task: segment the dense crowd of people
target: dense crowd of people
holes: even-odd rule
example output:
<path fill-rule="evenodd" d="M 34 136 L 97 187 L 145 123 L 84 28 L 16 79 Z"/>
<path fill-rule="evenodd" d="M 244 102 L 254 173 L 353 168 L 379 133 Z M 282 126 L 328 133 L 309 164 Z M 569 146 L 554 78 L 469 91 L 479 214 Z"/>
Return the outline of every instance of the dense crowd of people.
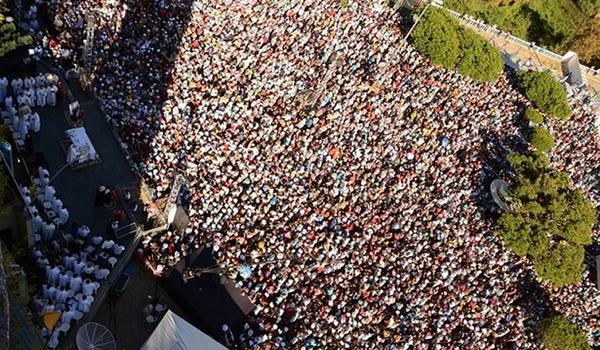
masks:
<path fill-rule="evenodd" d="M 254 313 L 262 328 L 261 336 L 245 343 L 250 347 L 271 348 L 423 349 L 538 348 L 534 326 L 554 309 L 582 325 L 591 343 L 600 344 L 600 294 L 586 274 L 580 285 L 558 289 L 538 285 L 531 264 L 508 251 L 494 233 L 495 209 L 487 192 L 490 179 L 511 177 L 505 158 L 510 151 L 527 149 L 521 114 L 530 103 L 514 87 L 514 72 L 506 71 L 496 82 L 483 84 L 435 66 L 402 41 L 404 31 L 398 27 L 398 16 L 380 2 L 350 1 L 350 8 L 341 8 L 339 1 L 216 0 L 191 2 L 84 0 L 59 2 L 53 9 L 59 31 L 44 40 L 53 56 L 64 64 L 79 62 L 78 49 L 84 36 L 85 14 L 97 8 L 93 69 L 94 88 L 158 200 L 167 196 L 177 168 L 189 179 L 191 191 L 187 207 L 191 222 L 189 229 L 144 242 L 146 257 L 154 269 L 163 270 L 193 249 L 208 243 L 219 261 L 228 266 L 249 265 L 252 274 L 232 276 L 257 306 Z M 576 114 L 567 122 L 547 121 L 558 142 L 551 155 L 554 167 L 567 172 L 598 206 L 600 153 L 594 114 L 582 100 L 574 104 Z M 600 237 L 597 225 L 594 229 L 595 243 Z"/>

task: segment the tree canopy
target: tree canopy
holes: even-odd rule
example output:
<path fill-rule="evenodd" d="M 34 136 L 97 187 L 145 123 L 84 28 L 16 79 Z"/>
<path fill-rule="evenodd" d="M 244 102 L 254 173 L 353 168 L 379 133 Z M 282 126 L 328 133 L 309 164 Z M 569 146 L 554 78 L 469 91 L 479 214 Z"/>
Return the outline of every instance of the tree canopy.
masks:
<path fill-rule="evenodd" d="M 32 38 L 28 35 L 20 35 L 15 24 L 7 17 L 9 10 L 5 0 L 0 0 L 0 57 L 1 57 L 14 50 L 18 47 L 31 44 Z"/>
<path fill-rule="evenodd" d="M 415 29 L 412 35 L 413 44 L 419 51 L 429 57 L 432 62 L 449 69 L 456 69 L 463 74 L 480 81 L 493 81 L 498 77 L 503 68 L 503 61 L 499 52 L 496 48 L 472 30 L 463 28 L 456 19 L 452 18 L 445 10 L 431 7 L 423 17 Z"/>
<path fill-rule="evenodd" d="M 563 119 L 567 119 L 571 116 L 572 111 L 568 104 L 567 97 L 565 89 L 561 86 L 560 82 L 553 78 L 549 71 L 545 71 L 541 72 L 529 70 L 530 71 L 518 71 L 517 76 L 519 85 L 523 90 L 526 96 L 542 111 Z"/>
<path fill-rule="evenodd" d="M 524 113 L 524 117 L 529 121 L 535 124 L 542 124 L 544 120 L 544 117 L 540 112 L 533 108 L 527 108 Z"/>
<path fill-rule="evenodd" d="M 578 326 L 563 316 L 553 316 L 543 320 L 540 327 L 540 335 L 542 343 L 547 350 L 591 350 L 591 347 L 587 341 L 585 334 Z"/>
<path fill-rule="evenodd" d="M 530 142 L 534 147 L 540 151 L 544 152 L 548 152 L 554 147 L 555 141 L 553 135 L 549 131 L 542 127 L 535 127 L 532 131 L 530 137 Z"/>
<path fill-rule="evenodd" d="M 515 183 L 511 189 L 514 210 L 502 214 L 498 221 L 500 235 L 504 243 L 518 255 L 532 259 L 536 272 L 541 279 L 557 287 L 579 282 L 583 273 L 584 246 L 592 243 L 592 228 L 596 220 L 595 209 L 589 200 L 579 190 L 572 188 L 570 178 L 564 173 L 552 171 L 549 167 L 549 160 L 542 152 L 536 151 L 528 155 L 516 153 L 509 155 L 508 160 L 516 173 Z"/>

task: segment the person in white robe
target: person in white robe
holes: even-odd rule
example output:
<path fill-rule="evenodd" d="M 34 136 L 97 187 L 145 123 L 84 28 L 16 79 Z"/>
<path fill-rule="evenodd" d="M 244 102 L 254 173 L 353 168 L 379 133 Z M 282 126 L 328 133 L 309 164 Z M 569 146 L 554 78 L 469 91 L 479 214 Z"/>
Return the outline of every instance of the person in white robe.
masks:
<path fill-rule="evenodd" d="M 44 192 L 44 198 L 46 202 L 52 202 L 53 198 L 54 199 L 56 191 L 55 190 L 53 186 L 49 185 L 45 187 Z"/>
<path fill-rule="evenodd" d="M 25 140 L 28 132 L 29 123 L 27 122 L 25 118 L 19 118 L 17 128 L 17 132 L 20 140 Z"/>
<path fill-rule="evenodd" d="M 0 77 L 0 102 L 3 102 L 5 99 L 7 95 L 8 81 L 6 77 Z"/>
<path fill-rule="evenodd" d="M 40 107 L 44 107 L 46 105 L 47 95 L 47 89 L 43 86 L 36 89 L 36 105 Z"/>
<path fill-rule="evenodd" d="M 78 275 L 70 279 L 69 287 L 74 293 L 75 294 L 79 293 L 79 292 L 81 289 L 82 280 L 80 276 Z"/>
<path fill-rule="evenodd" d="M 13 89 L 13 94 L 18 95 L 21 91 L 23 87 L 23 81 L 19 78 L 12 80 L 11 85 Z"/>
<path fill-rule="evenodd" d="M 67 163 L 72 164 L 74 164 L 78 162 L 79 157 L 79 153 L 74 144 L 71 144 L 69 147 L 67 154 Z"/>
<path fill-rule="evenodd" d="M 80 237 L 84 238 L 88 236 L 91 231 L 88 226 L 84 225 L 80 226 L 82 227 L 79 227 L 77 232 Z"/>
<path fill-rule="evenodd" d="M 69 218 L 69 213 L 67 209 L 65 208 L 61 208 L 58 213 L 58 216 L 60 225 L 64 225 L 68 222 Z"/>
<path fill-rule="evenodd" d="M 46 100 L 46 104 L 53 107 L 56 106 L 56 96 L 58 89 L 55 85 L 52 85 L 48 87 L 47 91 Z"/>
<path fill-rule="evenodd" d="M 31 100 L 25 92 L 23 89 L 17 96 L 17 103 L 19 107 L 25 105 L 30 105 Z"/>
<path fill-rule="evenodd" d="M 40 131 L 41 127 L 41 122 L 39 114 L 36 112 L 32 114 L 30 118 L 31 122 L 31 130 L 36 133 Z"/>
<path fill-rule="evenodd" d="M 9 109 L 9 107 L 13 106 L 13 100 L 12 96 L 7 96 L 4 101 L 4 103 L 5 109 Z"/>
<path fill-rule="evenodd" d="M 67 255 L 63 257 L 63 263 L 66 269 L 71 270 L 73 269 L 73 264 L 74 264 L 76 260 L 75 256 L 71 255 Z"/>
<path fill-rule="evenodd" d="M 65 303 L 68 296 L 68 292 L 65 289 L 62 285 L 57 293 L 56 301 L 60 304 L 64 304 Z"/>
<path fill-rule="evenodd" d="M 25 104 L 28 106 L 33 107 L 37 106 L 36 105 L 36 101 L 37 97 L 36 94 L 36 90 L 33 88 L 23 90 L 25 91 L 25 95 L 28 99 Z"/>
<path fill-rule="evenodd" d="M 33 232 L 35 233 L 39 232 L 42 228 L 43 221 L 41 217 L 39 215 L 35 215 L 32 220 L 32 224 Z"/>
<path fill-rule="evenodd" d="M 68 310 L 63 312 L 61 316 L 61 322 L 63 323 L 70 324 L 72 319 L 73 319 L 74 313 L 74 311 L 70 309 Z"/>
<path fill-rule="evenodd" d="M 63 207 L 63 203 L 59 198 L 55 198 L 52 202 L 52 207 L 55 213 L 58 213 L 60 209 L 64 208 Z"/>
<path fill-rule="evenodd" d="M 83 267 L 87 264 L 81 260 L 78 260 L 77 262 L 73 264 L 73 272 L 78 275 L 80 275 L 82 272 Z"/>
<path fill-rule="evenodd" d="M 26 77 L 23 82 L 24 82 L 24 88 L 27 89 L 33 88 L 35 83 L 34 79 L 30 77 Z"/>
<path fill-rule="evenodd" d="M 42 226 L 42 236 L 46 242 L 49 242 L 53 236 L 55 230 L 55 226 L 53 223 L 47 224 L 48 223 L 43 223 Z"/>
<path fill-rule="evenodd" d="M 47 80 L 45 76 L 45 75 L 40 73 L 35 79 L 35 86 L 38 87 L 44 86 L 46 84 Z"/>
<path fill-rule="evenodd" d="M 85 279 L 82 286 L 82 293 L 87 296 L 91 296 L 94 294 L 95 290 L 95 285 L 89 279 Z"/>
<path fill-rule="evenodd" d="M 59 267 L 58 266 L 54 266 L 50 271 L 48 281 L 50 284 L 57 285 L 60 272 L 61 272 Z"/>
<path fill-rule="evenodd" d="M 92 300 L 93 302 L 93 297 L 84 295 L 80 301 L 79 300 L 78 309 L 79 311 L 85 313 L 89 312 L 91 306 Z"/>

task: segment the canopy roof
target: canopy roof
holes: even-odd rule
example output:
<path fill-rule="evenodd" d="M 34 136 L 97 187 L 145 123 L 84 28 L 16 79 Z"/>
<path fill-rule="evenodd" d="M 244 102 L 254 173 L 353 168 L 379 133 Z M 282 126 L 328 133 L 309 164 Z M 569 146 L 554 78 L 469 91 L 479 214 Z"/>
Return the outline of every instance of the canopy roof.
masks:
<path fill-rule="evenodd" d="M 162 319 L 154 331 L 140 350 L 163 350 L 167 349 L 172 350 L 226 350 L 228 349 L 180 317 L 176 314 L 169 310 Z"/>

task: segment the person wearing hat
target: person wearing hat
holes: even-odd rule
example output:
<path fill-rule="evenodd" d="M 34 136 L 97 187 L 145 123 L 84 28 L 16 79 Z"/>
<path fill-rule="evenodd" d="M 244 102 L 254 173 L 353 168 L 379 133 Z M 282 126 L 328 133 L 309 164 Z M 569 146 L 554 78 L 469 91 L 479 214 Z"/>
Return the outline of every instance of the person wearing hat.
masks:
<path fill-rule="evenodd" d="M 104 203 L 103 199 L 104 197 L 104 193 L 106 188 L 102 185 L 97 188 L 94 204 L 97 207 L 99 207 L 103 205 Z"/>

